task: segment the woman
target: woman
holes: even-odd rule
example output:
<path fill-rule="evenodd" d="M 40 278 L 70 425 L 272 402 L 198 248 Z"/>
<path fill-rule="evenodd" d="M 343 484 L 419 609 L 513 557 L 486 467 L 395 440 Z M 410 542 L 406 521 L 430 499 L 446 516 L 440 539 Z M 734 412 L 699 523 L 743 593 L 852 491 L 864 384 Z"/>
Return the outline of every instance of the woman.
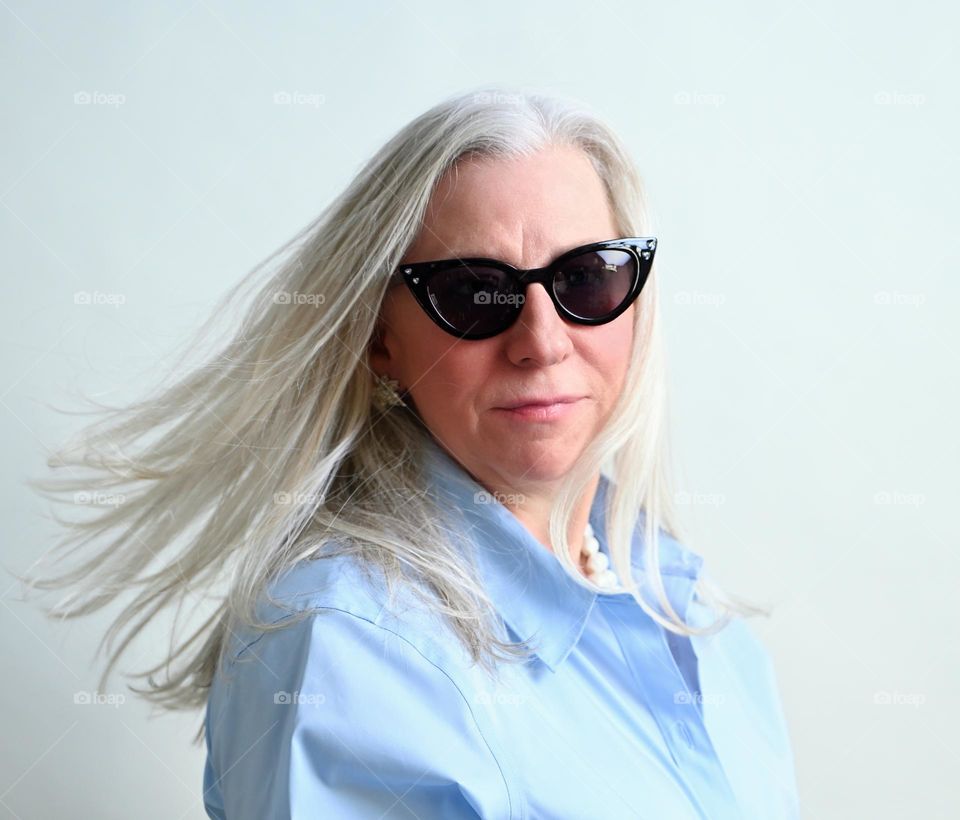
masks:
<path fill-rule="evenodd" d="M 792 756 L 769 658 L 740 616 L 759 611 L 722 594 L 702 573 L 702 558 L 680 544 L 667 471 L 665 375 L 650 230 L 641 183 L 620 141 L 596 116 L 566 100 L 492 90 L 447 99 L 406 126 L 363 168 L 342 196 L 292 241 L 253 299 L 241 328 L 226 349 L 164 391 L 87 434 L 84 453 L 63 452 L 59 462 L 94 469 L 94 476 L 58 481 L 60 491 L 124 489 L 125 501 L 99 518 L 95 532 L 121 528 L 114 544 L 47 585 L 78 585 L 86 594 L 56 612 L 76 615 L 99 608 L 129 586 L 143 587 L 111 632 L 127 631 L 116 655 L 162 610 L 191 601 L 191 593 L 219 587 L 223 599 L 150 675 L 149 696 L 172 708 L 206 705 L 204 803 L 210 817 L 622 818 L 766 818 L 798 816 Z"/>

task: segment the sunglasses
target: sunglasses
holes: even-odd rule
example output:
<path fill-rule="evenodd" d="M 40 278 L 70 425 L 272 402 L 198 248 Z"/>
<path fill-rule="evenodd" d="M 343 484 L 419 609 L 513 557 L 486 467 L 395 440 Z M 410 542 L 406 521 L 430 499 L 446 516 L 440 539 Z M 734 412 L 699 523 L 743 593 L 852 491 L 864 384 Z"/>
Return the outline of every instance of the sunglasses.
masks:
<path fill-rule="evenodd" d="M 518 319 L 523 307 L 526 287 L 533 282 L 543 285 L 560 316 L 575 324 L 600 325 L 611 321 L 624 312 L 639 295 L 649 275 L 657 243 L 654 237 L 634 237 L 597 242 L 573 248 L 542 268 L 523 270 L 499 260 L 484 258 L 451 259 L 404 264 L 394 270 L 394 281 L 404 280 L 420 306 L 441 329 L 461 339 L 485 339 L 505 331 Z"/>

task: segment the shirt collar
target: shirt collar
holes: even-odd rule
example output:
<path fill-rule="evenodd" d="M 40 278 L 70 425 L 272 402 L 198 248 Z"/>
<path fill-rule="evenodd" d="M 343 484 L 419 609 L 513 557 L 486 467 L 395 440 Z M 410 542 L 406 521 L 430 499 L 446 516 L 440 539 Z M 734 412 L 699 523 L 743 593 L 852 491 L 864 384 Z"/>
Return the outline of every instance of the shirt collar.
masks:
<path fill-rule="evenodd" d="M 429 488 L 441 502 L 441 508 L 460 514 L 470 539 L 480 577 L 494 605 L 507 624 L 521 640 L 531 640 L 538 658 L 554 672 L 577 643 L 599 595 L 572 579 L 553 554 L 537 541 L 512 513 L 471 476 L 458 462 L 431 437 L 427 436 L 425 463 Z M 660 568 L 668 598 L 676 611 L 684 618 L 703 562 L 702 557 L 684 548 L 661 529 L 660 534 Z M 604 552 L 608 552 L 605 537 L 605 500 L 610 487 L 610 480 L 602 474 L 590 514 L 590 522 Z M 642 512 L 635 531 L 631 561 L 638 580 L 643 578 L 643 516 Z M 628 592 L 609 596 L 633 600 Z M 647 601 L 657 600 L 650 594 Z"/>

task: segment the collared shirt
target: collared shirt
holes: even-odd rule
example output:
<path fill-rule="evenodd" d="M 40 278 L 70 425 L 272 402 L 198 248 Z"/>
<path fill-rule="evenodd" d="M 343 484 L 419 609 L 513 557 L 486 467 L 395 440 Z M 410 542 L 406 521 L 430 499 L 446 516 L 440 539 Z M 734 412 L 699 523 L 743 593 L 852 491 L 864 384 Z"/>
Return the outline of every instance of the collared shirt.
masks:
<path fill-rule="evenodd" d="M 403 595 L 390 607 L 382 583 L 362 572 L 350 556 L 302 562 L 279 578 L 269 593 L 287 609 L 265 602 L 259 614 L 279 624 L 292 617 L 288 608 L 312 610 L 306 618 L 266 633 L 235 632 L 227 665 L 210 688 L 205 724 L 208 755 L 204 778 L 204 802 L 209 817 L 248 820 L 271 818 L 419 818 L 425 820 L 540 818 L 570 820 L 641 818 L 659 820 L 799 817 L 791 747 L 770 658 L 745 622 L 737 617 L 714 635 L 683 637 L 666 630 L 647 615 L 629 593 L 596 593 L 579 585 L 514 516 L 432 440 L 426 452 L 430 490 L 469 535 L 479 575 L 513 639 L 533 639 L 538 651 L 527 663 L 502 665 L 499 680 L 489 679 L 434 613 Z M 693 592 L 704 559 L 660 531 L 660 570 L 671 606 L 692 624 L 708 625 L 715 615 Z M 589 518 L 603 552 L 607 553 L 604 522 L 609 480 L 602 475 Z M 633 561 L 638 582 L 644 585 L 642 516 L 635 533 Z"/>

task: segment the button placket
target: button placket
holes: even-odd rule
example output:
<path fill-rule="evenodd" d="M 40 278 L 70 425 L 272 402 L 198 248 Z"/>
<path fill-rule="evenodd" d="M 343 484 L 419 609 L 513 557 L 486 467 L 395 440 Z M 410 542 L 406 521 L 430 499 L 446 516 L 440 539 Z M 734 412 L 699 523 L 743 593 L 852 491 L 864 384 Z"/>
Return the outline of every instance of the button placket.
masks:
<path fill-rule="evenodd" d="M 697 697 L 691 693 L 671 653 L 665 636 L 666 630 L 646 615 L 632 598 L 624 595 L 622 599 L 602 598 L 602 609 L 619 644 L 636 683 L 647 703 L 675 764 L 694 782 L 701 784 L 701 788 L 721 789 L 725 792 L 733 817 L 738 816 L 737 803 L 725 772 L 707 732 Z"/>
<path fill-rule="evenodd" d="M 677 727 L 690 717 L 683 709 L 685 702 L 690 699 L 688 689 L 668 647 L 661 628 L 645 615 L 631 598 L 621 600 L 606 600 L 604 610 L 634 678 L 648 704 L 675 763 L 680 766 L 684 753 Z"/>

